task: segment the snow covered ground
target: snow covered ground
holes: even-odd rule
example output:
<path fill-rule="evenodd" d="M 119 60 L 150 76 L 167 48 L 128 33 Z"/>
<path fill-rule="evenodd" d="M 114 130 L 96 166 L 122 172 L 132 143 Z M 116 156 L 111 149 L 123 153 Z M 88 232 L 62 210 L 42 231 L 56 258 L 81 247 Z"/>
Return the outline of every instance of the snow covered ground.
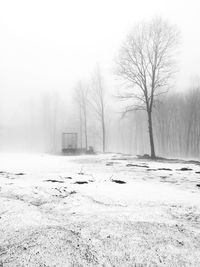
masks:
<path fill-rule="evenodd" d="M 200 266 L 200 166 L 199 162 L 169 161 L 162 161 L 156 162 L 145 160 L 139 160 L 133 157 L 117 154 L 110 154 L 90 156 L 68 156 L 9 154 L 0 154 L 0 266 L 121 266 Z"/>

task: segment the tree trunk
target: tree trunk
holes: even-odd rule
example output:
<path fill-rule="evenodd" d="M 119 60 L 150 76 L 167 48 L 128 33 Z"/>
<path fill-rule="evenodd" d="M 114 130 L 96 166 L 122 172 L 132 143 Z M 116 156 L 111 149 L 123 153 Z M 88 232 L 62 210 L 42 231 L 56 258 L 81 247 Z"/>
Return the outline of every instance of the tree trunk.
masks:
<path fill-rule="evenodd" d="M 155 151 L 154 143 L 153 132 L 152 119 L 152 115 L 151 111 L 148 111 L 148 122 L 149 132 L 150 144 L 151 154 L 151 158 L 154 159 L 156 158 Z"/>
<path fill-rule="evenodd" d="M 79 113 L 80 111 L 79 115 L 79 119 L 80 121 L 79 120 L 80 124 L 80 147 L 82 150 L 82 116 L 81 112 L 82 112 L 81 108 L 81 104 L 80 106 L 79 109 L 80 107 Z"/>
<path fill-rule="evenodd" d="M 105 145 L 106 145 L 105 143 L 106 139 L 105 141 L 106 138 L 105 133 L 106 135 L 105 130 L 105 123 L 104 116 L 104 112 L 103 110 L 102 117 L 102 139 L 103 153 L 105 153 Z"/>
<path fill-rule="evenodd" d="M 88 145 L 87 134 L 87 119 L 85 115 L 85 145 L 86 151 L 88 149 Z"/>
<path fill-rule="evenodd" d="M 103 153 L 105 153 L 105 125 L 103 120 L 102 123 L 102 135 L 103 149 Z"/>
<path fill-rule="evenodd" d="M 85 137 L 85 147 L 87 151 L 88 149 L 88 143 L 87 128 L 87 113 L 85 103 L 84 104 L 83 110 L 84 112 L 84 123 Z"/>

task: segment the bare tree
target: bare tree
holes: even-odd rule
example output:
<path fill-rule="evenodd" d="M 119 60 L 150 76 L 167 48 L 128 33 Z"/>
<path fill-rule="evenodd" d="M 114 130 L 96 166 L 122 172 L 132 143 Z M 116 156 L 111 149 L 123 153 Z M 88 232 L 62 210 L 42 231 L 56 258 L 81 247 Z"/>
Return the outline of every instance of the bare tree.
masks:
<path fill-rule="evenodd" d="M 82 144 L 83 126 L 83 122 L 82 107 L 82 101 L 80 89 L 80 83 L 77 88 L 76 86 L 75 95 L 75 99 L 78 105 L 79 113 L 79 140 L 81 150 L 83 148 Z"/>
<path fill-rule="evenodd" d="M 105 108 L 106 104 L 105 93 L 105 88 L 103 84 L 103 81 L 101 73 L 99 68 L 98 67 L 92 81 L 92 84 L 90 92 L 90 104 L 96 115 L 100 123 L 102 132 L 102 144 L 103 152 L 105 152 L 106 146 L 106 135 L 105 116 Z"/>
<path fill-rule="evenodd" d="M 82 149 L 82 132 L 84 128 L 85 145 L 86 151 L 88 148 L 88 134 L 87 127 L 88 129 L 87 121 L 87 117 L 88 95 L 88 91 L 86 87 L 84 87 L 82 83 L 79 83 L 77 87 L 76 88 L 76 93 L 75 97 L 79 105 L 79 111 L 80 129 L 80 145 Z"/>
<path fill-rule="evenodd" d="M 58 93 L 55 91 L 51 91 L 53 92 L 44 93 L 42 96 L 43 117 L 43 126 L 45 130 L 45 140 L 46 146 L 52 151 L 50 152 L 55 152 L 58 148 L 58 142 L 57 138 L 58 132 L 58 120 L 59 116 L 58 115 L 60 108 L 60 101 Z"/>
<path fill-rule="evenodd" d="M 117 70 L 117 74 L 123 77 L 128 84 L 127 89 L 118 96 L 123 100 L 127 100 L 130 102 L 126 107 L 125 113 L 135 110 L 145 110 L 147 113 L 151 154 L 151 159 L 156 157 L 154 145 L 152 115 L 152 111 L 157 97 L 167 91 L 170 80 L 175 71 L 175 49 L 177 46 L 179 39 L 179 33 L 175 26 L 170 25 L 161 19 L 154 19 L 148 23 L 141 23 L 136 26 L 128 37 L 122 48 L 121 47 L 119 58 L 117 62 L 118 67 Z"/>

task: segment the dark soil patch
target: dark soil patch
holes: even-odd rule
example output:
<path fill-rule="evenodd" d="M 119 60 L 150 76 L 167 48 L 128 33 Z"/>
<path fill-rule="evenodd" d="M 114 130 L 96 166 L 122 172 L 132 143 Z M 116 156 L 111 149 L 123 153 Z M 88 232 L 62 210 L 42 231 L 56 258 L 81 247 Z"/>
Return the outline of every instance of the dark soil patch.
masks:
<path fill-rule="evenodd" d="M 171 171 L 173 170 L 169 168 L 158 168 L 158 170 Z"/>
<path fill-rule="evenodd" d="M 64 181 L 62 181 L 51 179 L 47 179 L 49 180 L 43 180 L 46 182 L 52 182 L 55 183 L 53 182 L 58 183 L 64 183 Z"/>
<path fill-rule="evenodd" d="M 125 166 L 130 167 L 138 167 L 145 168 L 149 168 L 149 166 L 145 165 L 132 164 L 128 164 Z"/>
<path fill-rule="evenodd" d="M 126 182 L 125 181 L 112 179 L 112 183 L 113 182 L 120 184 L 126 184 Z"/>
<path fill-rule="evenodd" d="M 76 181 L 75 184 L 88 184 L 88 182 L 86 181 Z"/>
<path fill-rule="evenodd" d="M 189 171 L 193 170 L 193 169 L 185 167 L 184 167 L 180 169 L 176 169 L 179 171 Z"/>
<path fill-rule="evenodd" d="M 74 191 L 70 191 L 69 193 L 70 195 L 74 194 L 78 193 L 77 192 L 73 190 Z"/>
<path fill-rule="evenodd" d="M 108 162 L 107 161 L 106 166 L 113 166 L 114 163 L 112 162 Z"/>
<path fill-rule="evenodd" d="M 53 195 L 53 196 L 61 198 L 65 198 L 69 196 L 77 193 L 77 192 L 73 190 L 74 191 L 66 191 L 65 189 L 66 187 L 62 188 L 55 188 L 59 193 L 59 195 Z"/>

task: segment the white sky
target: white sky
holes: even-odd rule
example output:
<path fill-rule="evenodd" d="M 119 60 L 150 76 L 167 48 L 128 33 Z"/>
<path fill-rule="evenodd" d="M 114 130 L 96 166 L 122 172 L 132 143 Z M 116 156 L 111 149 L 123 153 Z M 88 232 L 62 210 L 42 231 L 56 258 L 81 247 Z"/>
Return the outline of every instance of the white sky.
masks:
<path fill-rule="evenodd" d="M 111 81 L 114 79 L 112 72 L 114 65 L 113 59 L 116 55 L 122 42 L 131 28 L 138 20 L 151 18 L 156 15 L 168 19 L 170 23 L 175 23 L 180 29 L 182 33 L 182 39 L 180 63 L 180 72 L 177 78 L 177 88 L 185 88 L 190 81 L 191 77 L 200 74 L 200 5 L 198 0 L 145 0 L 140 0 L 136 1 L 132 0 L 57 0 L 0 0 L 0 91 L 4 93 L 9 92 L 14 96 L 18 95 L 20 98 L 19 92 L 29 94 L 38 90 L 71 90 L 78 79 L 87 79 L 91 74 L 96 64 L 99 63 Z"/>

